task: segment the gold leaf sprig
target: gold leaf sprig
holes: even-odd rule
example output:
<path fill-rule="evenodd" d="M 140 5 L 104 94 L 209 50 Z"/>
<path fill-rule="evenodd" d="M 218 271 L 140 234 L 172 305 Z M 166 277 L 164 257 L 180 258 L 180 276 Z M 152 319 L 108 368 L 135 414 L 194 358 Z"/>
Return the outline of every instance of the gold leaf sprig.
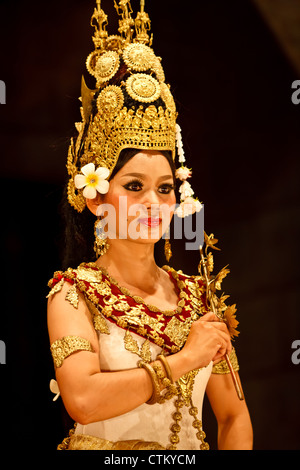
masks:
<path fill-rule="evenodd" d="M 239 331 L 236 329 L 239 323 L 236 318 L 235 314 L 237 310 L 236 307 L 236 303 L 232 305 L 227 307 L 227 308 L 224 313 L 224 321 L 226 324 L 230 334 L 232 338 L 239 335 Z"/>
<path fill-rule="evenodd" d="M 205 250 L 198 268 L 201 276 L 206 281 L 207 293 L 207 301 L 211 300 L 214 305 L 216 314 L 220 320 L 226 323 L 230 335 L 232 339 L 239 334 L 237 327 L 239 323 L 236 318 L 236 304 L 228 306 L 225 302 L 229 297 L 229 296 L 222 293 L 220 297 L 215 292 L 221 290 L 222 281 L 230 272 L 227 266 L 223 267 L 216 275 L 212 275 L 214 267 L 214 262 L 212 252 L 207 250 L 211 249 L 221 251 L 216 245 L 218 242 L 213 233 L 208 236 L 204 231 Z"/>

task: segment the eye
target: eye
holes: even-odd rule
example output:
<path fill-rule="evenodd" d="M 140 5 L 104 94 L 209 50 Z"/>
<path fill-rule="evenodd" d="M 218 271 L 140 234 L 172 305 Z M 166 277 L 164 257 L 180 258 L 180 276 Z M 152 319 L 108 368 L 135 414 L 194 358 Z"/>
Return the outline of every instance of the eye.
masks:
<path fill-rule="evenodd" d="M 138 191 L 142 190 L 143 185 L 142 181 L 138 180 L 133 180 L 122 186 L 127 190 L 132 191 Z"/>
<path fill-rule="evenodd" d="M 158 191 L 163 194 L 168 194 L 173 190 L 175 190 L 175 185 L 171 184 L 164 184 L 159 187 Z"/>

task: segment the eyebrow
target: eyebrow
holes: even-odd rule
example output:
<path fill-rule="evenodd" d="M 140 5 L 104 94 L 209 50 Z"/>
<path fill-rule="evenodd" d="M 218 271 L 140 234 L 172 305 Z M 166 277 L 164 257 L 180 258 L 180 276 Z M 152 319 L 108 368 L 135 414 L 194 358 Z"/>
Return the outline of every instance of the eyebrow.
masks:
<path fill-rule="evenodd" d="M 139 173 L 128 173 L 123 175 L 121 176 L 123 177 L 127 177 L 125 176 L 144 178 L 148 176 L 147 174 Z M 162 180 L 166 179 L 173 178 L 173 175 L 171 174 L 166 174 L 168 175 L 163 175 L 158 178 L 158 180 Z"/>

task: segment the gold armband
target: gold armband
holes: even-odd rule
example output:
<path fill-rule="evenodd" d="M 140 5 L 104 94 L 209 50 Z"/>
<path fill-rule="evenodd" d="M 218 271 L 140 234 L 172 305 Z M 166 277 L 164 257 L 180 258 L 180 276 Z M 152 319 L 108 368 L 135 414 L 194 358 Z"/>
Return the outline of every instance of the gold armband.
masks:
<path fill-rule="evenodd" d="M 215 374 L 229 374 L 230 370 L 227 364 L 226 360 L 222 360 L 214 365 L 212 369 L 212 373 Z M 238 360 L 236 354 L 235 349 L 233 348 L 229 356 L 233 369 L 236 373 L 239 369 L 239 367 Z"/>
<path fill-rule="evenodd" d="M 66 336 L 61 339 L 57 340 L 52 344 L 50 348 L 54 363 L 54 366 L 57 368 L 61 367 L 65 359 L 72 354 L 78 351 L 84 351 L 95 352 L 91 344 L 88 340 L 77 336 Z"/>

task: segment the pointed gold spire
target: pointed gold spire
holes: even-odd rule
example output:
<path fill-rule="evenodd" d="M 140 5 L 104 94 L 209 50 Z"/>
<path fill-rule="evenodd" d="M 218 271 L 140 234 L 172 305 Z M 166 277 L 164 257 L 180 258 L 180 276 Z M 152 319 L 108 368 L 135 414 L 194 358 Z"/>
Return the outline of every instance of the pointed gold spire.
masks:
<path fill-rule="evenodd" d="M 114 0 L 114 5 L 116 9 L 118 14 L 121 18 L 119 21 L 119 27 L 118 31 L 124 38 L 126 43 L 131 43 L 134 30 L 133 29 L 134 25 L 134 21 L 131 16 L 133 12 L 131 5 L 130 0 L 120 0 L 118 5 L 116 0 Z"/>
<path fill-rule="evenodd" d="M 104 49 L 105 45 L 105 41 L 108 35 L 107 30 L 106 32 L 106 27 L 108 23 L 108 18 L 104 11 L 101 8 L 101 0 L 96 0 L 96 7 L 93 14 L 91 18 L 91 25 L 95 28 L 95 32 L 93 37 L 93 41 L 96 49 L 100 49 L 100 50 Z"/>
<path fill-rule="evenodd" d="M 149 44 L 151 47 L 153 38 L 152 35 L 150 40 L 149 36 L 148 31 L 150 31 L 151 26 L 151 22 L 149 16 L 145 11 L 145 0 L 141 0 L 140 5 L 140 12 L 138 12 L 135 21 L 136 38 L 135 41 L 144 44 Z"/>

